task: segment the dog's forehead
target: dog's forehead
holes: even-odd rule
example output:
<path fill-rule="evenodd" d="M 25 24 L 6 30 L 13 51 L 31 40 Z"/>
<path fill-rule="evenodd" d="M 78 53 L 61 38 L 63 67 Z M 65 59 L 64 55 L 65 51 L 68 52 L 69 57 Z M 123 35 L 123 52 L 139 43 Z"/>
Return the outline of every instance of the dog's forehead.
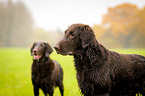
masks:
<path fill-rule="evenodd" d="M 39 46 L 39 45 L 44 44 L 46 43 L 39 41 L 34 43 Z"/>
<path fill-rule="evenodd" d="M 84 26 L 84 24 L 74 24 L 70 26 L 69 26 L 67 30 L 66 29 L 66 33 L 77 30 L 78 28 L 79 30 L 79 28 Z"/>
<path fill-rule="evenodd" d="M 67 32 L 72 31 L 76 29 L 76 26 L 70 26 L 67 30 Z"/>

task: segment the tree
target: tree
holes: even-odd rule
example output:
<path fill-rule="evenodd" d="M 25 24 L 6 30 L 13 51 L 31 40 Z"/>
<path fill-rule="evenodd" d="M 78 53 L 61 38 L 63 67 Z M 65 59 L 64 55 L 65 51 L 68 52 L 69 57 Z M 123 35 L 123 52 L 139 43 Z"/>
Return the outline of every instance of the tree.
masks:
<path fill-rule="evenodd" d="M 143 23 L 140 23 L 144 21 L 145 23 L 143 9 L 141 12 L 140 10 L 136 5 L 132 5 L 132 4 L 125 3 L 117 6 L 113 8 L 108 8 L 108 12 L 105 16 L 104 14 L 102 23 L 101 27 L 105 29 L 105 33 L 104 31 L 103 34 L 101 38 L 106 37 L 102 40 L 106 41 L 105 44 L 112 47 L 124 47 L 128 48 L 133 47 L 145 47 L 145 44 L 143 43 L 141 43 L 141 41 L 144 42 L 145 40 L 140 38 L 145 38 L 140 34 L 144 34 L 145 32 Z M 138 42 L 140 42 L 140 45 L 135 44 Z M 142 30 L 140 33 L 139 29 Z M 110 44 L 112 43 L 113 45 Z"/>
<path fill-rule="evenodd" d="M 3 25 L 5 25 L 5 21 L 4 23 L 5 17 L 5 8 L 3 3 L 1 1 L 0 4 L 0 45 L 4 45 L 5 35 L 4 31 L 5 33 L 5 29 Z"/>
<path fill-rule="evenodd" d="M 0 2 L 0 21 L 1 19 L 0 26 L 1 24 L 0 30 L 0 34 L 1 34 L 0 38 L 3 38 L 1 39 L 0 40 L 0 46 L 24 46 L 22 47 L 28 46 L 29 43 L 32 35 L 32 30 L 33 20 L 30 13 L 29 12 L 25 6 L 22 2 L 18 1 L 15 3 L 14 3 L 10 0 L 4 5 L 6 6 L 2 6 L 5 4 L 2 2 Z"/>
<path fill-rule="evenodd" d="M 132 28 L 129 29 L 132 31 L 136 31 L 134 38 L 132 40 L 132 44 L 133 42 L 135 46 L 138 47 L 145 47 L 145 42 L 144 44 L 145 40 L 145 6 L 143 9 L 139 10 L 138 14 L 136 16 L 137 20 L 136 21 L 133 25 Z"/>

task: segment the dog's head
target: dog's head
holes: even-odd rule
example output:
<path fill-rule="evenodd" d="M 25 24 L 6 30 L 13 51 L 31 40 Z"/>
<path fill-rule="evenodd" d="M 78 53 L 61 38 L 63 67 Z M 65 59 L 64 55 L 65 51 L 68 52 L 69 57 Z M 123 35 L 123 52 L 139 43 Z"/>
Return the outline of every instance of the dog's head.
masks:
<path fill-rule="evenodd" d="M 93 31 L 89 25 L 81 24 L 74 24 L 70 26 L 65 32 L 65 34 L 62 40 L 59 41 L 54 47 L 58 54 L 59 53 L 63 55 L 69 55 L 73 54 L 76 49 L 88 47 L 87 46 L 94 40 L 95 36 Z"/>
<path fill-rule="evenodd" d="M 42 42 L 34 42 L 31 48 L 31 57 L 32 55 L 34 60 L 39 60 L 40 58 L 45 56 L 46 57 L 50 56 L 48 55 L 51 54 L 53 50 L 52 49 L 48 43 Z"/>

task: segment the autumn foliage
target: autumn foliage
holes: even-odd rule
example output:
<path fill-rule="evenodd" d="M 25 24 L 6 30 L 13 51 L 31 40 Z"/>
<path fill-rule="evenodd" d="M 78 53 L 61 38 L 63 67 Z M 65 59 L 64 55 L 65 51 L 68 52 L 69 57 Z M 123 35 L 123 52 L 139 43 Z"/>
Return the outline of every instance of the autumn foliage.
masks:
<path fill-rule="evenodd" d="M 139 9 L 136 5 L 128 4 L 122 4 L 112 8 L 108 8 L 108 13 L 104 15 L 103 16 L 102 24 L 100 25 L 93 25 L 93 29 L 95 32 L 96 36 L 99 40 L 102 43 L 108 47 L 112 48 L 141 48 L 145 47 L 145 6 L 143 9 Z"/>

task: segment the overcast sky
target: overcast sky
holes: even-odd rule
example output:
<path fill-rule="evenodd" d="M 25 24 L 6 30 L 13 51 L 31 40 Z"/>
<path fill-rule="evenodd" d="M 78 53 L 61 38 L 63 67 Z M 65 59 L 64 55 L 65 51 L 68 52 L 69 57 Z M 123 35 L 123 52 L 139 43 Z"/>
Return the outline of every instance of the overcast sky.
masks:
<path fill-rule="evenodd" d="M 145 0 L 11 0 L 14 1 L 20 1 L 24 2 L 27 7 L 31 13 L 34 19 L 35 28 L 36 27 L 41 27 L 45 29 L 46 30 L 53 30 L 60 29 L 63 31 L 70 25 L 76 23 L 82 23 L 87 24 L 91 26 L 94 24 L 100 24 L 102 20 L 102 15 L 107 13 L 108 6 L 109 7 L 114 7 L 120 4 L 127 3 L 135 4 L 136 5 L 140 8 L 143 8 L 145 5 Z M 0 0 L 1 1 L 7 1 L 5 0 Z"/>

